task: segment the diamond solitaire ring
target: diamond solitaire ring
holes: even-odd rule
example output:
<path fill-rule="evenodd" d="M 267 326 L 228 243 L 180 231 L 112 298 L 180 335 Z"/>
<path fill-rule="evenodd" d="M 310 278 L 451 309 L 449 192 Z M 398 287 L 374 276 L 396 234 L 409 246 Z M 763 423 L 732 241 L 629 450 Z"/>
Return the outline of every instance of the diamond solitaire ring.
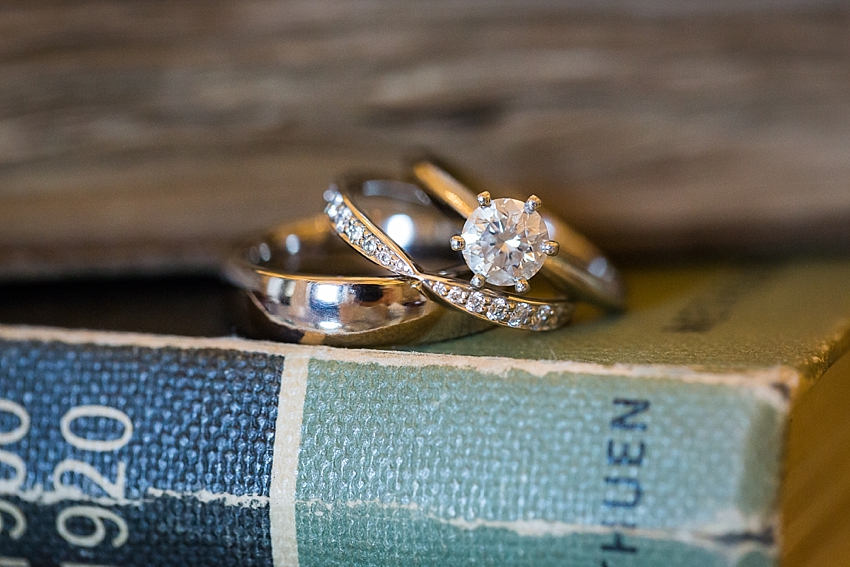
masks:
<path fill-rule="evenodd" d="M 522 294 L 529 290 L 529 280 L 541 269 L 547 256 L 556 255 L 559 250 L 559 243 L 549 239 L 549 233 L 545 222 L 537 210 L 541 204 L 540 198 L 532 195 L 525 202 L 508 198 L 492 199 L 487 191 L 477 194 L 478 207 L 467 218 L 461 234 L 451 237 L 451 248 L 455 251 L 462 251 L 463 258 L 474 274 L 471 280 L 472 287 L 481 288 L 486 282 L 500 287 L 513 285 L 517 293 Z"/>
<path fill-rule="evenodd" d="M 528 289 L 528 280 L 538 271 L 557 287 L 575 299 L 580 299 L 607 309 L 623 309 L 624 291 L 618 272 L 594 245 L 555 216 L 540 210 L 540 200 L 534 195 L 524 202 L 512 199 L 491 199 L 487 191 L 477 195 L 429 158 L 413 162 L 411 169 L 415 179 L 438 206 L 450 209 L 466 221 L 461 234 L 451 238 L 451 249 L 462 251 L 465 261 L 474 273 L 472 284 L 479 287 L 486 282 L 497 286 L 514 285 L 519 293 Z"/>
<path fill-rule="evenodd" d="M 465 278 L 455 270 L 443 270 L 420 266 L 401 246 L 409 238 L 402 229 L 391 234 L 375 224 L 359 205 L 360 198 L 364 196 L 409 194 L 411 199 L 430 206 L 432 200 L 416 185 L 397 181 L 348 178 L 333 186 L 326 193 L 327 206 L 325 211 L 338 235 L 352 247 L 374 263 L 390 271 L 414 280 L 417 288 L 425 290 L 443 302 L 479 320 L 514 328 L 539 331 L 555 329 L 568 323 L 574 309 L 574 302 L 563 296 L 536 298 L 526 297 L 493 289 L 483 289 L 470 283 L 468 274 Z"/>

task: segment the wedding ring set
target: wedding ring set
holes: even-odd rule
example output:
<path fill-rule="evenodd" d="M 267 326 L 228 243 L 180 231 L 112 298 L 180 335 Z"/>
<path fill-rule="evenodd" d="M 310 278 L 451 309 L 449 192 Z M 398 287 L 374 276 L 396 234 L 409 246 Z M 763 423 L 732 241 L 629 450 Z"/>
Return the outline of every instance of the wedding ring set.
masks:
<path fill-rule="evenodd" d="M 278 227 L 235 252 L 225 264 L 225 277 L 239 288 L 240 326 L 249 335 L 291 342 L 345 346 L 398 345 L 431 342 L 464 336 L 498 326 L 531 331 L 548 331 L 568 324 L 577 300 L 584 300 L 608 309 L 621 309 L 624 292 L 616 269 L 590 242 L 541 207 L 541 200 L 533 195 L 524 200 L 491 197 L 488 192 L 475 193 L 431 160 L 421 160 L 412 164 L 412 182 L 351 175 L 333 184 L 324 194 L 327 204 L 323 215 Z"/>

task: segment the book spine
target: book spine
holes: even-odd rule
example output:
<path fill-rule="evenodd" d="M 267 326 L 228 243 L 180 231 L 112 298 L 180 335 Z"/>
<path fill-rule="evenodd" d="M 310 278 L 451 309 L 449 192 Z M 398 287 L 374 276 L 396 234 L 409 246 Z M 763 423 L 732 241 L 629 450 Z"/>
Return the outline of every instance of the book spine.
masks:
<path fill-rule="evenodd" d="M 776 491 L 787 402 L 778 390 L 709 379 L 681 379 L 659 374 L 642 376 L 569 372 L 521 361 L 300 349 L 263 352 L 211 346 L 141 346 L 5 340 L 0 345 L 0 566 L 53 565 L 165 566 L 250 565 L 526 565 L 535 566 L 774 565 L 773 532 Z"/>

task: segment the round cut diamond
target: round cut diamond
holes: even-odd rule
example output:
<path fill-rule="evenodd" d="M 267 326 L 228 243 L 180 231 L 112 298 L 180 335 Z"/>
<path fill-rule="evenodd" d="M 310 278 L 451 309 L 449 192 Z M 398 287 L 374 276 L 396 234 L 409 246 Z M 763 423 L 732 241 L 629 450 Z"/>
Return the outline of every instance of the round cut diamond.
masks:
<path fill-rule="evenodd" d="M 501 321 L 507 316 L 509 308 L 508 302 L 502 298 L 496 298 L 491 303 L 486 314 L 489 319 L 496 321 Z"/>
<path fill-rule="evenodd" d="M 465 242 L 463 256 L 467 264 L 474 273 L 482 275 L 488 283 L 500 286 L 514 285 L 517 279 L 529 279 L 539 271 L 546 257 L 541 245 L 549 239 L 548 230 L 545 223 L 539 213 L 527 211 L 523 202 L 515 199 L 492 199 L 490 206 L 476 208 L 466 221 L 461 235 Z"/>
<path fill-rule="evenodd" d="M 525 303 L 520 303 L 515 307 L 510 316 L 508 323 L 510 327 L 520 327 L 526 324 L 530 314 L 530 306 Z"/>
<path fill-rule="evenodd" d="M 395 266 L 395 270 L 398 272 L 410 275 L 414 273 L 412 268 L 400 258 L 396 258 Z"/>
<path fill-rule="evenodd" d="M 337 232 L 341 233 L 345 233 L 349 221 L 352 217 L 351 211 L 346 207 L 339 207 L 336 217 L 336 224 L 335 224 Z"/>
<path fill-rule="evenodd" d="M 365 252 L 371 255 L 377 250 L 379 246 L 379 242 L 374 236 L 368 235 L 364 240 L 363 245 L 362 245 Z"/>
<path fill-rule="evenodd" d="M 468 294 L 463 288 L 459 287 L 453 287 L 448 291 L 447 297 L 452 303 L 461 304 L 466 302 Z"/>
<path fill-rule="evenodd" d="M 533 313 L 531 325 L 535 328 L 540 328 L 546 325 L 547 323 L 554 314 L 553 309 L 548 305 L 542 305 Z"/>
<path fill-rule="evenodd" d="M 476 313 L 480 313 L 484 310 L 486 301 L 486 297 L 482 293 L 478 292 L 474 292 L 469 295 L 468 300 L 466 304 L 466 308 L 471 311 Z"/>
<path fill-rule="evenodd" d="M 360 241 L 364 234 L 364 228 L 359 222 L 352 220 L 348 225 L 346 229 L 346 233 L 350 240 L 356 243 Z"/>
<path fill-rule="evenodd" d="M 376 257 L 381 264 L 385 266 L 389 266 L 393 261 L 393 257 L 392 252 L 388 249 L 384 247 L 379 247 L 376 253 Z"/>
<path fill-rule="evenodd" d="M 339 211 L 339 207 L 333 203 L 328 203 L 325 209 L 326 214 L 333 220 L 335 220 L 337 215 Z"/>
<path fill-rule="evenodd" d="M 441 296 L 445 296 L 448 291 L 445 285 L 441 282 L 437 281 L 432 284 L 432 290 L 436 293 Z"/>

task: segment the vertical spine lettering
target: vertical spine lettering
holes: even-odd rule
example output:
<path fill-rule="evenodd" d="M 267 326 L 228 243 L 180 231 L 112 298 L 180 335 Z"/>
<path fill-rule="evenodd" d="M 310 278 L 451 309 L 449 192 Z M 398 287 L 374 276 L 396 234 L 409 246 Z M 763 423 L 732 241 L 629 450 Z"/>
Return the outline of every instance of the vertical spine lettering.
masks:
<path fill-rule="evenodd" d="M 603 520 L 601 524 L 614 528 L 637 529 L 635 510 L 641 503 L 644 491 L 639 474 L 639 467 L 643 466 L 648 453 L 646 441 L 642 439 L 634 440 L 635 432 L 642 432 L 648 429 L 648 414 L 651 405 L 649 399 L 613 398 L 614 414 L 609 423 L 611 435 L 606 444 L 606 466 L 613 467 L 603 480 L 606 490 L 602 505 L 604 509 L 610 510 L 610 519 Z M 634 555 L 639 553 L 637 545 L 626 543 L 624 534 L 619 531 L 611 531 L 613 540 L 602 544 L 599 549 L 604 555 L 599 564 L 602 567 L 615 567 L 615 558 L 623 554 Z M 638 469 L 623 469 L 624 466 Z"/>

